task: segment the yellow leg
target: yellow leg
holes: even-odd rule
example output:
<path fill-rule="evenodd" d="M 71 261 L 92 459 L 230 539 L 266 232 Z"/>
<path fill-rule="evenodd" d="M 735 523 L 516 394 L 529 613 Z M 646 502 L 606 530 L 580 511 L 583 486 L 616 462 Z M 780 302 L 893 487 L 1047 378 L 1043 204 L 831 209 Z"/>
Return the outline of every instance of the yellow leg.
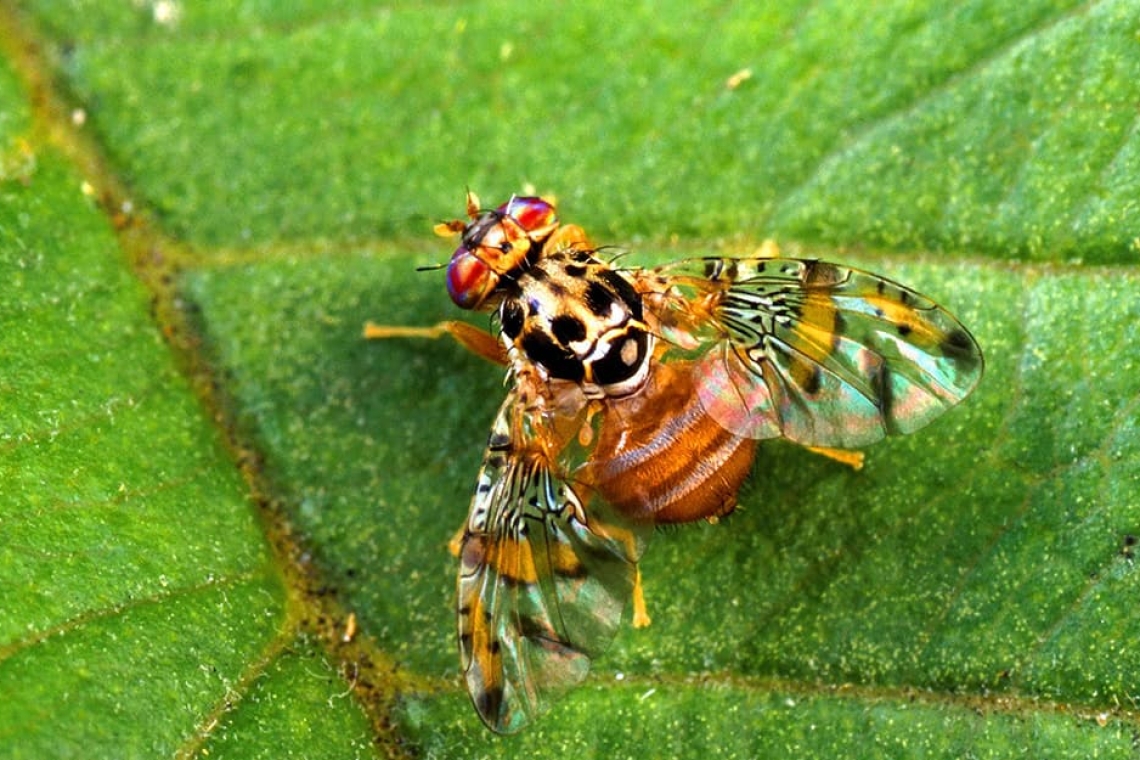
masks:
<path fill-rule="evenodd" d="M 364 325 L 363 336 L 366 339 L 412 338 L 420 338 L 437 339 L 448 333 L 447 323 L 442 322 L 430 327 L 414 327 L 400 326 L 378 325 L 369 321 Z"/>
<path fill-rule="evenodd" d="M 648 614 L 643 591 L 640 569 L 639 566 L 636 571 L 635 582 L 633 593 L 633 618 L 632 622 L 635 628 L 640 628 L 646 627 L 651 624 L 651 619 Z"/>
<path fill-rule="evenodd" d="M 754 252 L 753 256 L 757 258 L 773 259 L 781 257 L 779 247 L 775 240 L 771 239 L 766 239 L 761 244 Z"/>
<path fill-rule="evenodd" d="M 859 470 L 863 467 L 864 461 L 864 453 L 860 451 L 855 451 L 840 449 L 820 447 L 807 447 L 810 451 L 847 465 L 855 470 Z"/>
<path fill-rule="evenodd" d="M 448 544 L 448 550 L 452 556 L 459 557 L 461 551 L 466 529 L 466 523 L 460 527 L 449 541 Z"/>
<path fill-rule="evenodd" d="M 594 251 L 594 246 L 582 228 L 575 224 L 564 224 L 557 229 L 544 244 L 544 250 L 553 251 L 565 249 L 574 249 L 588 251 Z"/>
<path fill-rule="evenodd" d="M 423 338 L 434 339 L 449 335 L 464 347 L 473 353 L 499 365 L 506 365 L 508 361 L 505 348 L 494 336 L 479 328 L 461 321 L 448 320 L 429 327 L 418 327 L 379 325 L 368 321 L 364 326 L 363 335 L 364 339 Z"/>

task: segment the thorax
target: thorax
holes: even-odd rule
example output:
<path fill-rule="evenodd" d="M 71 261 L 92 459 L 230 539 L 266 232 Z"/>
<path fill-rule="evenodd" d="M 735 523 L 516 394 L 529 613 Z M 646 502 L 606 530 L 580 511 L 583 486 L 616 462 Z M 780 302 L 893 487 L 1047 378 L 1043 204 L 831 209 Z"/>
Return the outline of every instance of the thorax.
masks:
<path fill-rule="evenodd" d="M 588 398 L 624 397 L 639 391 L 647 380 L 654 339 L 645 326 L 640 295 L 622 273 L 581 250 L 567 249 L 549 253 L 521 272 L 505 290 L 505 294 L 498 311 L 503 339 L 517 369 L 529 369 L 533 364 L 546 379 L 564 380 L 579 384 Z"/>

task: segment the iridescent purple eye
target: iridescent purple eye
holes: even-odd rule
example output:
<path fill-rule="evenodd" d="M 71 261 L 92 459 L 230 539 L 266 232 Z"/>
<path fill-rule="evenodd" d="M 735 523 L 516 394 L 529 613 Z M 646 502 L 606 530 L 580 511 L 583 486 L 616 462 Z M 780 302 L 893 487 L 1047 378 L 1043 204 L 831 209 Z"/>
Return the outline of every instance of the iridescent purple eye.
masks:
<path fill-rule="evenodd" d="M 447 285 L 450 297 L 457 306 L 464 309 L 476 309 L 481 305 L 497 285 L 499 277 L 487 264 L 477 257 L 467 247 L 461 246 L 454 253 L 447 270 Z"/>

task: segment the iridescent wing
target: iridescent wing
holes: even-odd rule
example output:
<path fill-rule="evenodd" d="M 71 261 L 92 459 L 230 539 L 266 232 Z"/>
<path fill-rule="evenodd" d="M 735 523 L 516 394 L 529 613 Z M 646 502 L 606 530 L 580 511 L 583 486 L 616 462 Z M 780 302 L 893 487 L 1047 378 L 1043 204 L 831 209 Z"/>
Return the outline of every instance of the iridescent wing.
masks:
<path fill-rule="evenodd" d="M 496 732 L 514 733 L 547 708 L 554 699 L 586 676 L 591 659 L 607 647 L 620 624 L 623 608 L 631 596 L 643 543 L 640 534 L 608 517 L 602 504 L 588 510 L 575 488 L 554 466 L 534 439 L 521 411 L 515 391 L 503 403 L 494 423 L 462 540 L 458 581 L 458 639 L 462 666 L 472 700 L 483 721 Z"/>
<path fill-rule="evenodd" d="M 682 347 L 707 350 L 698 360 L 699 394 L 705 410 L 724 427 L 741 436 L 761 439 L 781 436 L 810 447 L 859 448 L 890 434 L 908 433 L 922 427 L 966 396 L 979 381 L 983 368 L 982 352 L 971 335 L 954 317 L 931 300 L 899 284 L 867 272 L 817 261 L 776 258 L 736 259 L 710 258 L 682 261 L 645 274 L 642 287 L 658 294 L 647 299 L 660 321 L 662 334 Z"/>

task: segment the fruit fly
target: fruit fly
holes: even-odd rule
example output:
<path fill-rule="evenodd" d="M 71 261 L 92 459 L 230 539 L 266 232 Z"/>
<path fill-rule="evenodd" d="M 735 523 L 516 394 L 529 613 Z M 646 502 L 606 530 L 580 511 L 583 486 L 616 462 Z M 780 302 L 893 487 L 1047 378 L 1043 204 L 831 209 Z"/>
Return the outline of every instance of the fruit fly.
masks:
<path fill-rule="evenodd" d="M 474 707 L 494 732 L 514 733 L 548 708 L 554 698 L 586 677 L 591 660 L 608 646 L 631 599 L 634 625 L 648 624 L 637 564 L 654 525 L 716 519 L 732 511 L 760 440 L 782 437 L 856 467 L 862 464 L 861 446 L 923 427 L 969 394 L 982 376 L 983 356 L 971 333 L 934 301 L 892 281 L 864 271 L 810 259 L 780 258 L 773 249 L 751 258 L 698 257 L 653 268 L 625 268 L 604 260 L 579 226 L 560 223 L 554 205 L 538 197 L 516 197 L 489 211 L 469 192 L 466 219 L 437 225 L 436 233 L 461 237 L 447 268 L 447 291 L 460 309 L 492 312 L 497 336 L 462 322 L 445 322 L 427 329 L 366 326 L 366 337 L 449 334 L 469 349 L 508 368 L 508 392 L 494 419 L 466 522 L 451 544 L 459 559 L 457 618 L 461 666 Z"/>

